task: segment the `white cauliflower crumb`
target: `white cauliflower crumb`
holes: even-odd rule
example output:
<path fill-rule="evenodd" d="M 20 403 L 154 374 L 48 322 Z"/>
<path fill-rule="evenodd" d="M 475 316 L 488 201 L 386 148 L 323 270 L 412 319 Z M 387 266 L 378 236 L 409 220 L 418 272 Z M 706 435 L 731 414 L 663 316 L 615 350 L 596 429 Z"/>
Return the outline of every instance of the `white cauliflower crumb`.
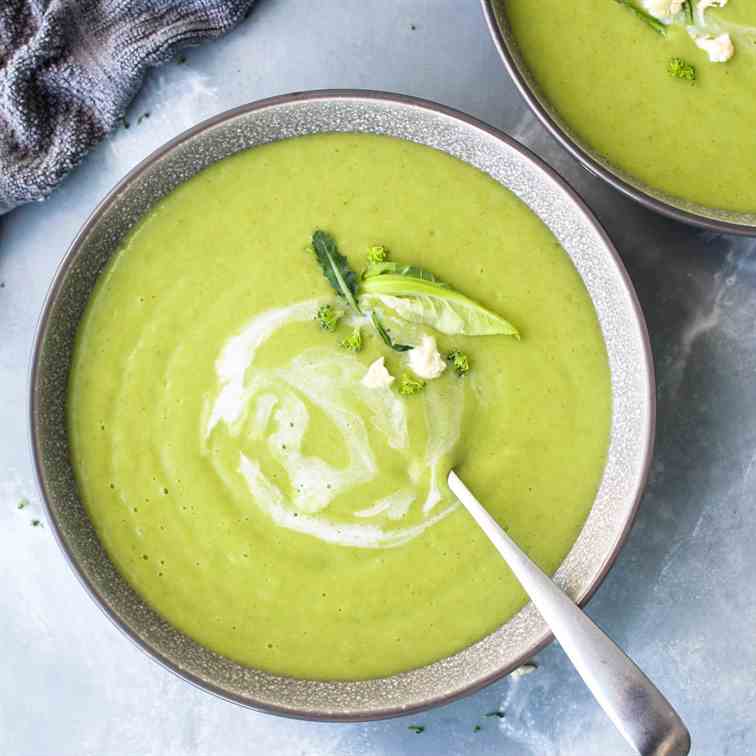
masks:
<path fill-rule="evenodd" d="M 389 388 L 395 379 L 389 372 L 384 363 L 384 357 L 380 357 L 371 364 L 361 381 L 362 384 L 368 388 L 374 389 L 379 388 Z"/>
<path fill-rule="evenodd" d="M 651 15 L 659 19 L 670 19 L 681 11 L 684 0 L 643 0 L 643 6 Z"/>
<path fill-rule="evenodd" d="M 447 366 L 437 349 L 435 338 L 431 336 L 425 335 L 421 338 L 421 344 L 408 352 L 409 362 L 409 366 L 413 373 L 419 377 L 428 380 L 437 378 L 443 373 Z"/>
<path fill-rule="evenodd" d="M 727 62 L 733 57 L 735 50 L 733 43 L 729 34 L 725 33 L 716 36 L 698 33 L 693 30 L 689 30 L 691 37 L 699 48 L 706 52 L 711 62 L 720 63 Z"/>

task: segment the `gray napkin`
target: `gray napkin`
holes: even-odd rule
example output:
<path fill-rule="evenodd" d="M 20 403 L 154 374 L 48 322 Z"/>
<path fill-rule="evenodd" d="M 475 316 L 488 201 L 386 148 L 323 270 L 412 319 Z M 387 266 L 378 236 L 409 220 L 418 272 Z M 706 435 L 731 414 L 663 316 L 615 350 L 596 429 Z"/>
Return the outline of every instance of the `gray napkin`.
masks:
<path fill-rule="evenodd" d="M 223 34 L 243 19 L 255 0 L 0 0 L 0 215 L 23 203 L 45 198 L 80 161 L 87 151 L 118 125 L 141 84 L 147 68 L 172 59 L 181 47 Z"/>

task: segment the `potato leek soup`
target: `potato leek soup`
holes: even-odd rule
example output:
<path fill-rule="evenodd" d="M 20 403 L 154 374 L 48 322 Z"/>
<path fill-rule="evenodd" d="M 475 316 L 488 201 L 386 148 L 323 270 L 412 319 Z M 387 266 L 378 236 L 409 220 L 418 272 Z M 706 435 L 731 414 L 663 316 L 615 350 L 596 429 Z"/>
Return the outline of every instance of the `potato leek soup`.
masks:
<path fill-rule="evenodd" d="M 422 666 L 460 650 L 509 620 L 526 598 L 503 562 L 446 487 L 447 472 L 454 466 L 503 525 L 544 569 L 554 571 L 575 541 L 596 495 L 607 453 L 611 407 L 610 377 L 605 347 L 592 303 L 575 268 L 550 231 L 521 201 L 481 171 L 433 149 L 387 137 L 353 134 L 325 134 L 285 140 L 239 153 L 206 169 L 166 197 L 144 218 L 101 276 L 78 331 L 68 402 L 69 437 L 80 495 L 109 556 L 136 591 L 172 624 L 203 645 L 242 664 L 284 675 L 318 679 L 365 679 Z"/>
<path fill-rule="evenodd" d="M 511 0 L 506 0 L 505 11 L 521 53 L 540 90 L 575 136 L 620 169 L 656 190 L 708 207 L 756 214 L 756 12 L 754 0 Z"/>

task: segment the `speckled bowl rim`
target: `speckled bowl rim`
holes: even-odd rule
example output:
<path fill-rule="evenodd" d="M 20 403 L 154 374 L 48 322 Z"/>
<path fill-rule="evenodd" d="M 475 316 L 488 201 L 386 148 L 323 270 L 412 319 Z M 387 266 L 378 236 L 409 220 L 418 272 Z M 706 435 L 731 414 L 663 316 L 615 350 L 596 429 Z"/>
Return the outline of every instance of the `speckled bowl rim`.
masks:
<path fill-rule="evenodd" d="M 660 192 L 618 169 L 591 149 L 576 136 L 571 134 L 569 128 L 539 92 L 516 48 L 516 44 L 508 28 L 500 22 L 496 9 L 497 4 L 506 5 L 506 0 L 481 0 L 484 15 L 496 48 L 512 80 L 532 111 L 557 141 L 564 147 L 591 173 L 602 179 L 610 185 L 647 208 L 672 219 L 716 232 L 747 236 L 756 236 L 756 213 L 738 213 L 687 202 L 680 198 Z"/>
<path fill-rule="evenodd" d="M 635 430 L 624 429 L 619 443 L 633 449 L 632 471 L 623 473 L 622 485 L 626 491 L 620 516 L 611 529 L 611 545 L 590 561 L 590 577 L 584 585 L 572 586 L 564 567 L 575 555 L 593 518 L 599 496 L 578 539 L 554 577 L 582 606 L 591 598 L 615 561 L 630 532 L 648 476 L 655 433 L 655 387 L 652 357 L 645 321 L 629 277 L 608 236 L 579 196 L 557 173 L 513 139 L 470 116 L 438 104 L 398 94 L 358 90 L 320 90 L 273 97 L 232 109 L 209 119 L 175 137 L 136 166 L 105 197 L 83 225 L 60 264 L 50 288 L 38 324 L 30 371 L 30 440 L 38 485 L 49 525 L 72 570 L 88 593 L 115 626 L 162 666 L 196 686 L 229 701 L 264 712 L 300 719 L 323 721 L 369 721 L 404 715 L 441 705 L 471 693 L 510 673 L 554 639 L 530 603 L 510 621 L 478 642 L 445 660 L 387 678 L 355 682 L 331 682 L 291 680 L 243 667 L 200 646 L 170 626 L 139 598 L 119 575 L 115 576 L 139 605 L 139 617 L 148 616 L 189 645 L 211 665 L 224 664 L 256 678 L 270 679 L 279 686 L 300 686 L 315 699 L 328 689 L 347 699 L 353 695 L 397 686 L 402 694 L 420 674 L 421 694 L 414 691 L 410 700 L 395 700 L 395 693 L 387 694 L 391 703 L 365 703 L 370 697 L 360 699 L 360 705 L 329 706 L 303 705 L 301 695 L 294 704 L 285 699 L 273 702 L 202 676 L 206 666 L 191 669 L 144 637 L 144 628 L 137 628 L 116 610 L 83 565 L 84 558 L 70 544 L 56 509 L 61 505 L 52 491 L 53 475 L 45 459 L 51 444 L 43 429 L 46 396 L 44 382 L 48 349 L 54 354 L 59 344 L 48 343 L 58 301 L 62 297 L 69 274 L 105 215 L 153 165 L 196 137 L 209 133 L 212 129 L 274 109 L 301 106 L 402 110 L 459 130 L 489 146 L 499 144 L 499 150 L 515 155 L 558 196 L 573 225 L 581 226 L 604 251 L 598 269 L 605 273 L 607 286 L 624 302 L 618 324 L 633 333 L 616 333 L 612 338 L 626 341 L 636 361 L 628 366 L 619 348 L 607 349 L 619 356 L 624 379 L 636 394 L 633 418 L 624 418 Z M 500 638 L 522 618 L 529 633 L 524 647 L 505 662 L 491 665 L 481 649 L 498 650 Z M 463 685 L 441 687 L 427 677 L 435 669 L 440 683 L 453 670 L 476 658 L 476 653 L 483 658 L 487 670 Z M 74 487 L 67 495 L 84 511 Z M 607 470 L 611 466 L 615 421 L 614 417 Z M 99 550 L 114 574 L 115 570 L 95 535 Z M 79 527 L 94 531 L 85 513 Z M 70 471 L 66 449 L 55 448 L 53 455 L 63 453 Z M 613 365 L 613 398 L 617 400 Z M 607 476 L 606 470 L 599 493 L 603 491 Z M 343 131 L 366 130 L 353 126 Z M 606 317 L 614 323 L 610 307 Z M 599 310 L 602 331 L 606 328 Z M 584 564 L 574 569 L 589 569 Z"/>

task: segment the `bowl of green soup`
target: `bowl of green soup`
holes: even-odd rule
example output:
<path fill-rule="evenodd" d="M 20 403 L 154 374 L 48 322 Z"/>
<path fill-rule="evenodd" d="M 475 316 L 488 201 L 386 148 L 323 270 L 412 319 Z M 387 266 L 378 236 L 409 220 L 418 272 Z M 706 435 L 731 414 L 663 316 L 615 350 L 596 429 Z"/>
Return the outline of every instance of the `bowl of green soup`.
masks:
<path fill-rule="evenodd" d="M 756 128 L 756 5 L 745 0 L 582 0 L 576 3 L 559 0 L 481 0 L 496 45 L 513 80 L 540 121 L 586 168 L 635 200 L 670 217 L 721 232 L 756 235 Z"/>
<path fill-rule="evenodd" d="M 579 602 L 586 602 L 612 565 L 633 521 L 648 469 L 654 426 L 653 376 L 647 334 L 634 292 L 611 242 L 578 197 L 556 174 L 514 141 L 467 116 L 427 102 L 381 93 L 340 91 L 290 95 L 241 107 L 200 124 L 154 153 L 112 190 L 84 225 L 56 275 L 40 322 L 31 376 L 32 449 L 52 528 L 79 579 L 111 620 L 158 662 L 208 692 L 264 711 L 303 718 L 353 720 L 389 717 L 448 701 L 509 673 L 551 639 L 546 627 L 507 568 L 446 486 L 448 470 L 456 468 L 520 545 Z"/>

